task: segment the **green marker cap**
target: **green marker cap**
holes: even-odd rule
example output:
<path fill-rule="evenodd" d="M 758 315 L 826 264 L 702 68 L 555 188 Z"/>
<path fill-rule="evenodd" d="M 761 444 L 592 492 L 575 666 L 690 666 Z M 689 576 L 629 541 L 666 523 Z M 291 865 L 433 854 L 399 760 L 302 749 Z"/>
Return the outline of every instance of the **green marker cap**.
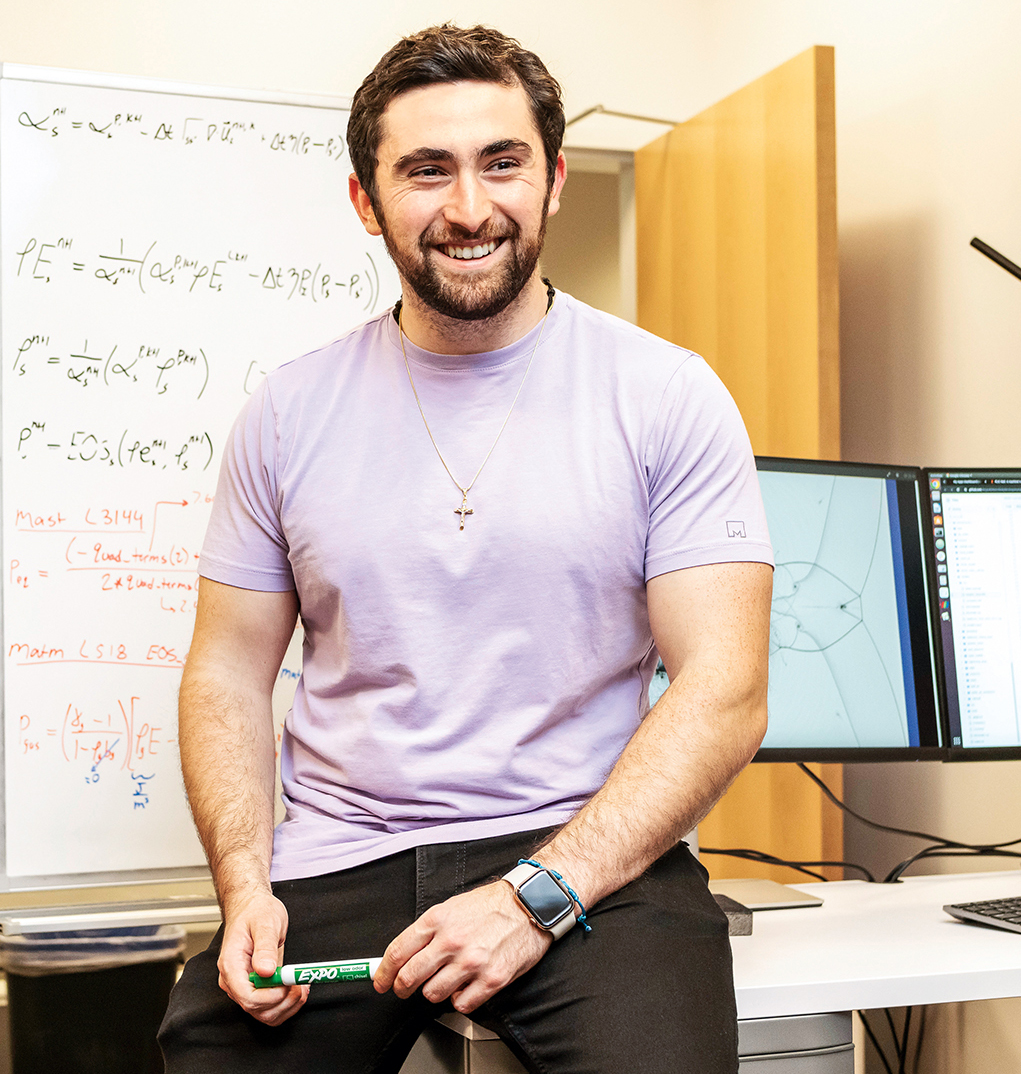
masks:
<path fill-rule="evenodd" d="M 279 966 L 270 977 L 264 977 L 252 971 L 249 975 L 250 982 L 257 988 L 265 988 L 279 986 L 284 983 L 281 976 L 281 968 Z"/>

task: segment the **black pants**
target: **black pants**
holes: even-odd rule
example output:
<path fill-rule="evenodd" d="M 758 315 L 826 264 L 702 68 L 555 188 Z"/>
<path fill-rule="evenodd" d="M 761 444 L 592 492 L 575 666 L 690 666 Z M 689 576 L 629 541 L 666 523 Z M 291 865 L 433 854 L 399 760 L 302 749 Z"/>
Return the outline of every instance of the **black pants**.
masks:
<path fill-rule="evenodd" d="M 735 1074 L 737 1067 L 736 1014 L 726 919 L 707 890 L 704 871 L 682 843 L 636 880 L 602 901 L 589 912 L 590 934 L 577 927 L 552 946 L 540 963 L 475 1011 L 470 1017 L 501 1035 L 529 1071 L 541 1074 Z M 279 1027 L 267 1027 L 244 1013 L 216 984 L 220 933 L 206 951 L 190 960 L 173 994 L 160 1034 L 168 1074 L 275 1074 L 299 1070 L 305 1074 L 396 1074 L 422 1029 L 450 1005 L 376 994 L 369 982 L 314 984 L 304 1009 Z M 392 938 L 433 904 L 500 875 L 533 851 L 543 833 L 530 832 L 478 841 L 426 846 L 328 876 L 276 883 L 273 890 L 289 909 L 286 962 L 319 961 L 381 955 Z"/>

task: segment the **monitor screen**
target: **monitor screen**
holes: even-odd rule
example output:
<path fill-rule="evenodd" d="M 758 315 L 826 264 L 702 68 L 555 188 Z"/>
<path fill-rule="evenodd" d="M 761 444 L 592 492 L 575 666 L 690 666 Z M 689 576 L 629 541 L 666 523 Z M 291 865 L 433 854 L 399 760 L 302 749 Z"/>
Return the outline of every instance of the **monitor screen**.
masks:
<path fill-rule="evenodd" d="M 937 682 L 924 556 L 921 471 L 915 468 L 760 457 L 756 462 L 776 561 L 771 612 L 768 704 L 770 725 L 756 760 L 865 760 L 945 758 L 937 706 Z"/>
<path fill-rule="evenodd" d="M 1021 757 L 1021 470 L 931 470 L 925 472 L 931 518 L 925 528 L 936 579 L 932 591 L 934 619 L 938 622 L 951 759 L 969 759 Z"/>

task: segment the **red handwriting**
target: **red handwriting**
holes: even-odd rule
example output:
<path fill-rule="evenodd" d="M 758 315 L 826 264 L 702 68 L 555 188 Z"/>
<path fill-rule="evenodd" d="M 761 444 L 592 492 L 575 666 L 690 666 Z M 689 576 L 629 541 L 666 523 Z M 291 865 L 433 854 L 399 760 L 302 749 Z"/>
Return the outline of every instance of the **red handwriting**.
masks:
<path fill-rule="evenodd" d="M 8 649 L 8 658 L 15 660 L 20 664 L 82 663 L 115 664 L 137 667 L 152 667 L 179 668 L 183 666 L 184 654 L 178 654 L 175 647 L 156 642 L 133 644 L 127 642 L 113 641 L 98 642 L 87 638 L 82 640 L 77 649 L 67 652 L 61 647 L 17 641 L 11 643 Z"/>
<path fill-rule="evenodd" d="M 144 516 L 142 512 L 131 508 L 123 509 L 95 508 L 89 507 L 85 513 L 85 523 L 90 526 L 102 527 L 123 526 L 131 530 L 143 531 Z"/>
<path fill-rule="evenodd" d="M 128 592 L 136 590 L 157 591 L 155 590 L 193 591 L 197 588 L 195 583 L 158 577 L 141 578 L 130 573 L 125 575 L 116 575 L 112 573 L 103 573 L 102 578 L 101 590 L 105 592 L 120 590 Z"/>
<path fill-rule="evenodd" d="M 19 509 L 16 512 L 15 527 L 19 529 L 26 528 L 33 530 L 42 530 L 55 529 L 68 520 L 61 512 L 45 515 L 32 513 Z"/>
<path fill-rule="evenodd" d="M 24 660 L 37 660 L 41 661 L 60 660 L 64 659 L 64 650 L 46 645 L 45 643 L 33 645 L 26 642 L 14 642 L 8 648 L 8 658 L 20 658 Z"/>
<path fill-rule="evenodd" d="M 185 507 L 196 505 L 212 505 L 214 494 L 200 490 L 194 490 L 180 500 L 158 501 L 146 508 L 123 504 L 92 504 L 83 509 L 67 510 L 67 508 L 35 510 L 22 506 L 14 510 L 15 529 L 24 532 L 50 532 L 83 533 L 98 531 L 125 533 L 148 533 L 147 521 L 155 535 L 158 508 L 162 507 Z"/>
<path fill-rule="evenodd" d="M 41 750 L 41 745 L 39 739 L 35 738 L 29 738 L 27 734 L 31 725 L 31 718 L 26 714 L 19 716 L 19 744 L 23 754 L 27 754 Z"/>
<path fill-rule="evenodd" d="M 79 649 L 79 657 L 83 660 L 94 659 L 107 662 L 111 659 L 122 662 L 127 660 L 127 649 L 124 644 L 116 643 L 99 643 L 91 646 L 84 640 Z"/>
<path fill-rule="evenodd" d="M 89 546 L 76 536 L 72 536 L 65 549 L 64 557 L 71 569 L 93 569 L 111 564 L 157 569 L 162 567 L 171 569 L 192 568 L 199 555 L 185 547 L 174 544 L 160 552 L 140 551 L 137 547 L 133 549 L 123 545 L 114 548 L 98 540 Z"/>
<path fill-rule="evenodd" d="M 160 606 L 163 611 L 174 613 L 194 613 L 197 609 L 197 599 L 168 600 L 164 597 L 161 597 Z"/>

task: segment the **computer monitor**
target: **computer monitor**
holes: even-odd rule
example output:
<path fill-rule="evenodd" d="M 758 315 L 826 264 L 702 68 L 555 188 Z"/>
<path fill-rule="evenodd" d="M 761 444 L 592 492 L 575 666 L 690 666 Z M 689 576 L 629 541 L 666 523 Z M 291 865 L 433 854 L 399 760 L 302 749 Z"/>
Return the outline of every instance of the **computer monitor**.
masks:
<path fill-rule="evenodd" d="M 921 471 L 915 468 L 761 457 L 756 462 L 776 561 L 770 630 L 769 687 L 769 727 L 756 761 L 869 761 L 903 759 L 945 759 L 946 749 L 941 730 L 923 535 L 929 524 L 928 502 L 923 495 Z"/>
<path fill-rule="evenodd" d="M 964 469 L 929 469 L 923 474 L 928 494 L 926 535 L 934 578 L 931 601 L 941 655 L 949 753 L 952 760 L 1021 758 L 1021 470 Z"/>

